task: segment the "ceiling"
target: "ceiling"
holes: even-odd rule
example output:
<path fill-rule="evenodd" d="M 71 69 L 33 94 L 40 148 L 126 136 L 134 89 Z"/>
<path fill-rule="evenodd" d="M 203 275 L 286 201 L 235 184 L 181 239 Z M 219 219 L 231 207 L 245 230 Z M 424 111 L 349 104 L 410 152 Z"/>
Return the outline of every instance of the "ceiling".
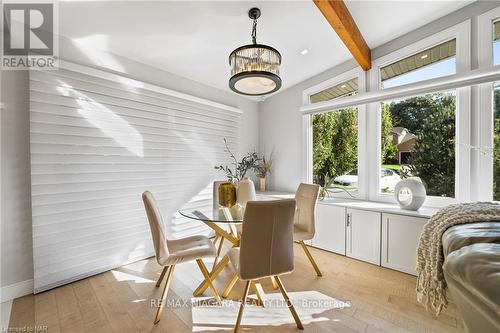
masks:
<path fill-rule="evenodd" d="M 281 75 L 284 89 L 352 58 L 350 54 L 312 1 L 205 1 L 153 2 L 67 1 L 59 4 L 59 33 L 72 39 L 78 47 L 88 51 L 99 49 L 131 59 L 230 92 L 228 86 L 229 72 L 228 55 L 234 48 L 250 42 L 251 22 L 247 15 L 247 10 L 255 5 L 262 10 L 262 15 L 258 22 L 257 41 L 277 48 L 283 56 Z M 370 48 L 374 48 L 466 5 L 473 1 L 346 1 L 347 6 Z M 303 49 L 308 49 L 307 55 L 300 54 Z"/>

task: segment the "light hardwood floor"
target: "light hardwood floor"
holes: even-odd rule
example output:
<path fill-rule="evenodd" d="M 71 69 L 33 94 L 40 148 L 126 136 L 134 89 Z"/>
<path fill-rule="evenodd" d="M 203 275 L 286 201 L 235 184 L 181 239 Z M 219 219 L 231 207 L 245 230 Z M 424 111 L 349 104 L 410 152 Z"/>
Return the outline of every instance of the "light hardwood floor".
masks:
<path fill-rule="evenodd" d="M 162 270 L 153 257 L 46 292 L 17 299 L 13 302 L 9 327 L 24 327 L 47 326 L 49 332 L 177 332 L 230 332 L 234 323 L 238 304 L 219 306 L 198 304 L 183 306 L 182 300 L 192 300 L 192 291 L 202 279 L 195 263 L 179 265 L 176 269 L 168 298 L 176 301 L 166 308 L 158 325 L 154 326 L 153 320 L 156 309 L 150 300 L 160 298 L 161 288 L 155 288 L 155 282 Z M 282 277 L 283 281 L 292 298 L 299 303 L 297 309 L 308 332 L 463 332 L 462 321 L 453 304 L 436 319 L 415 301 L 415 277 L 316 249 L 311 250 L 323 272 L 323 277 L 318 278 L 298 244 L 295 248 L 296 261 L 294 273 Z M 271 306 L 264 308 L 249 304 L 245 310 L 242 323 L 242 332 L 256 333 L 271 332 L 298 332 L 289 313 Z M 303 298 L 308 299 L 336 300 L 350 304 L 344 308 L 333 308 L 334 301 L 320 306 L 313 301 L 310 307 L 299 306 Z M 279 291 L 273 289 L 269 280 L 262 280 L 267 299 L 277 299 Z M 215 284 L 220 293 L 232 274 L 227 268 L 216 281 Z M 237 301 L 241 296 L 244 284 L 239 281 L 228 297 Z"/>

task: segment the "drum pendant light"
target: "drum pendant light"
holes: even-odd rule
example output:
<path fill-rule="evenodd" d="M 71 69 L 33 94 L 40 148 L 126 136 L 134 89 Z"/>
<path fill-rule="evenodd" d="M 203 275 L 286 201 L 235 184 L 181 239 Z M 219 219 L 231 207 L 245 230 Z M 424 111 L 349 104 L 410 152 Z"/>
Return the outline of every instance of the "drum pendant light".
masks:
<path fill-rule="evenodd" d="M 281 63 L 281 56 L 279 52 L 272 47 L 257 43 L 256 38 L 257 20 L 261 14 L 259 8 L 251 8 L 248 14 L 253 21 L 252 35 L 252 44 L 245 45 L 237 48 L 229 55 L 229 62 L 231 69 L 231 77 L 229 81 L 229 88 L 239 94 L 257 96 L 272 93 L 280 89 L 281 85 L 281 79 L 279 76 L 279 67 Z"/>

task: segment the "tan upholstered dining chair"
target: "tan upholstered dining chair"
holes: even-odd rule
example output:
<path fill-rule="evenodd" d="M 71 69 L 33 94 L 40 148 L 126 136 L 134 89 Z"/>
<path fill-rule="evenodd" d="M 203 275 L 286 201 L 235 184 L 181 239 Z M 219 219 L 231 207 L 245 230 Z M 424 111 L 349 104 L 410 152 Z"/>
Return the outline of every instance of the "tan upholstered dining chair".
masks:
<path fill-rule="evenodd" d="M 315 224 L 316 206 L 319 194 L 320 186 L 315 184 L 309 184 L 301 183 L 296 192 L 295 197 L 297 205 L 296 206 L 293 237 L 301 246 L 316 272 L 317 276 L 323 276 L 313 257 L 309 251 L 304 241 L 313 239 L 315 232 Z"/>
<path fill-rule="evenodd" d="M 167 275 L 164 289 L 162 295 L 161 302 L 156 314 L 154 323 L 159 323 L 175 266 L 178 264 L 194 260 L 196 261 L 205 280 L 208 284 L 216 300 L 220 303 L 220 298 L 216 290 L 211 281 L 208 271 L 201 258 L 215 257 L 216 251 L 214 246 L 208 237 L 204 236 L 194 236 L 176 240 L 167 240 L 165 230 L 161 214 L 157 205 L 156 201 L 150 191 L 145 191 L 142 196 L 150 226 L 157 260 L 158 264 L 164 267 L 157 282 L 155 287 L 159 287 L 165 275 Z"/>
<path fill-rule="evenodd" d="M 240 279 L 246 281 L 246 286 L 235 326 L 234 332 L 238 332 L 250 287 L 255 280 L 267 277 L 274 277 L 289 308 L 298 328 L 303 329 L 300 319 L 280 279 L 279 275 L 292 272 L 294 268 L 293 239 L 293 224 L 295 205 L 295 199 L 287 199 L 285 200 L 263 201 L 249 201 L 246 206 L 240 244 L 240 248 L 232 248 L 228 253 L 232 267 Z"/>

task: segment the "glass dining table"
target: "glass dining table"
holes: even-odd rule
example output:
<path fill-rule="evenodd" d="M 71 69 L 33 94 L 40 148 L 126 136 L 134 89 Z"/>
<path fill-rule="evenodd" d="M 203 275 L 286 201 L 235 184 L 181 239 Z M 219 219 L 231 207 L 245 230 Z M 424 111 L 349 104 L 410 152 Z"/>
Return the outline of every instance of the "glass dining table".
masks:
<path fill-rule="evenodd" d="M 236 226 L 243 223 L 244 210 L 240 205 L 236 205 L 230 208 L 222 207 L 213 207 L 213 209 L 196 210 L 190 209 L 181 209 L 178 211 L 181 216 L 202 222 L 212 229 L 216 233 L 213 242 L 216 247 L 217 251 L 216 257 L 210 275 L 211 281 L 214 281 L 229 263 L 229 257 L 226 255 L 219 261 L 224 241 L 228 241 L 232 247 L 238 247 L 240 243 L 240 235 Z M 208 287 L 208 282 L 204 281 L 192 292 L 195 297 L 201 296 Z M 260 284 L 256 284 L 254 288 L 260 301 L 264 293 Z M 229 290 L 233 287 L 228 285 L 222 295 L 223 297 L 227 297 L 226 290 Z M 278 287 L 275 280 L 271 278 L 274 288 Z M 238 280 L 233 277 L 230 283 L 234 284 Z"/>
<path fill-rule="evenodd" d="M 182 209 L 178 211 L 180 215 L 189 219 L 201 221 L 214 230 L 216 237 L 222 237 L 230 241 L 235 246 L 239 246 L 239 237 L 235 225 L 243 223 L 244 209 L 236 205 L 231 208 L 223 207 L 215 207 L 210 210 L 202 210 Z M 229 231 L 221 226 L 222 225 L 228 225 Z"/>

